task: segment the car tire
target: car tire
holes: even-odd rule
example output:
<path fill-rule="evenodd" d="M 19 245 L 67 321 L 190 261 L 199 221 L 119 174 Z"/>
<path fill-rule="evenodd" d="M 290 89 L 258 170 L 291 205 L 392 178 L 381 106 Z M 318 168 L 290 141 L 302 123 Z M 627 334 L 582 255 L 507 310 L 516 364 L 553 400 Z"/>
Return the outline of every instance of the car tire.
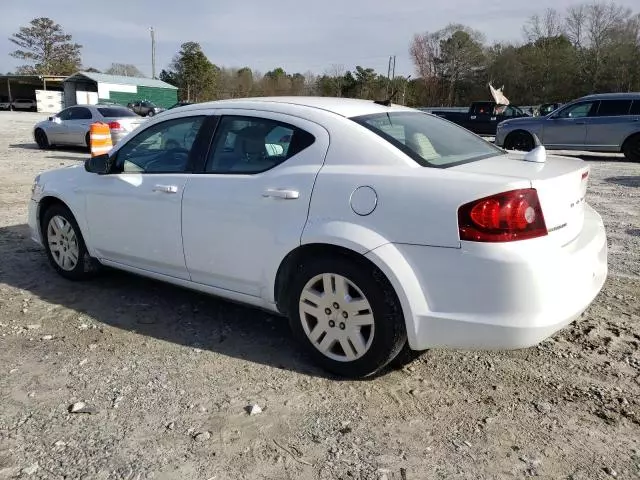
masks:
<path fill-rule="evenodd" d="M 148 117 L 153 117 L 155 114 L 151 109 L 147 114 Z"/>
<path fill-rule="evenodd" d="M 72 213 L 67 207 L 60 204 L 55 204 L 46 209 L 42 216 L 41 225 L 42 238 L 49 261 L 54 268 L 61 276 L 70 280 L 86 280 L 95 276 L 100 271 L 100 265 L 98 261 L 89 255 L 80 229 Z"/>
<path fill-rule="evenodd" d="M 409 345 L 406 341 L 398 354 L 389 364 L 389 368 L 399 370 L 421 357 L 427 350 L 413 350 Z"/>
<path fill-rule="evenodd" d="M 504 147 L 506 150 L 531 151 L 535 146 L 535 142 L 533 137 L 530 133 L 522 131 L 517 131 L 509 134 L 506 138 L 504 143 Z"/>
<path fill-rule="evenodd" d="M 625 141 L 622 149 L 625 157 L 627 160 L 635 162 L 640 162 L 640 134 L 635 134 L 629 138 Z"/>
<path fill-rule="evenodd" d="M 375 267 L 364 262 L 356 262 L 349 258 L 335 256 L 315 258 L 303 263 L 294 274 L 288 305 L 290 325 L 294 336 L 317 365 L 335 375 L 351 378 L 363 378 L 377 373 L 396 357 L 406 342 L 406 330 L 401 307 L 397 296 L 385 276 Z"/>
<path fill-rule="evenodd" d="M 37 144 L 40 149 L 47 149 L 51 147 L 51 145 L 46 134 L 42 129 L 38 128 L 35 132 L 34 134 L 35 140 Z"/>

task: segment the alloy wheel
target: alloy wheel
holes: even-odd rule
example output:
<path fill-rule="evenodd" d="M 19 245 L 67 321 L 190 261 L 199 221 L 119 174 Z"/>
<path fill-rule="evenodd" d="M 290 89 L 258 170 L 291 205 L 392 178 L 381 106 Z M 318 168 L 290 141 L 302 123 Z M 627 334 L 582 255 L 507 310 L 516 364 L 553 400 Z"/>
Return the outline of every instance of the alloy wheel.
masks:
<path fill-rule="evenodd" d="M 62 216 L 58 215 L 52 217 L 47 226 L 47 242 L 53 258 L 57 265 L 65 271 L 72 271 L 77 265 L 79 258 L 79 247 L 77 237 L 73 227 L 69 221 Z"/>
<path fill-rule="evenodd" d="M 330 359 L 342 362 L 352 362 L 364 356 L 371 346 L 375 333 L 373 313 L 369 301 L 358 287 L 346 277 L 336 274 L 325 273 L 317 275 L 309 280 L 303 288 L 299 301 L 299 311 L 304 333 L 317 350 Z"/>

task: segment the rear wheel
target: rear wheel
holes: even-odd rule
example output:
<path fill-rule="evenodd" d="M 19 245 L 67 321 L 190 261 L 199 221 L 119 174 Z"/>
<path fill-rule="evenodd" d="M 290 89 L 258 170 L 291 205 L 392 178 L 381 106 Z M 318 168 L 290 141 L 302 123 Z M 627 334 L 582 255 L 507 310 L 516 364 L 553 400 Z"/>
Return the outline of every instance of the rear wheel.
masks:
<path fill-rule="evenodd" d="M 150 110 L 147 114 L 148 117 L 153 117 L 155 113 L 154 112 L 153 110 Z"/>
<path fill-rule="evenodd" d="M 318 365 L 330 372 L 343 377 L 360 378 L 374 374 L 387 365 L 398 353 L 406 341 L 406 332 L 404 320 L 397 296 L 382 273 L 373 267 L 344 258 L 320 257 L 303 264 L 294 277 L 289 307 L 290 324 L 294 335 Z"/>
<path fill-rule="evenodd" d="M 49 144 L 48 138 L 45 132 L 41 129 L 37 129 L 34 134 L 36 143 L 40 149 L 46 149 L 50 147 L 50 142 Z"/>
<path fill-rule="evenodd" d="M 521 131 L 517 131 L 508 135 L 504 143 L 504 149 L 509 150 L 530 151 L 534 149 L 535 143 L 532 135 L 527 132 Z"/>
<path fill-rule="evenodd" d="M 636 162 L 640 162 L 640 134 L 636 134 L 625 141 L 623 148 L 623 152 L 625 156 L 628 160 Z"/>
<path fill-rule="evenodd" d="M 60 204 L 54 204 L 45 211 L 42 217 L 41 229 L 47 256 L 51 264 L 60 275 L 71 280 L 82 280 L 90 278 L 96 274 L 99 269 L 99 263 L 89 255 L 82 234 L 74 217 L 68 208 Z"/>

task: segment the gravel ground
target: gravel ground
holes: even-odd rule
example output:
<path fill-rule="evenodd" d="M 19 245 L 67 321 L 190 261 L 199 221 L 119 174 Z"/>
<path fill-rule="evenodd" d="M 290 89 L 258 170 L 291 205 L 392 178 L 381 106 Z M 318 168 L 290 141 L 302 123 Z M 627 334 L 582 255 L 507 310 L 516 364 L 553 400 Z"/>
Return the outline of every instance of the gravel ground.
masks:
<path fill-rule="evenodd" d="M 610 276 L 600 296 L 582 318 L 536 348 L 506 352 L 429 351 L 405 367 L 366 381 L 347 381 L 330 378 L 316 368 L 294 347 L 285 320 L 258 311 L 123 273 L 112 272 L 90 283 L 71 283 L 57 276 L 48 264 L 43 251 L 30 242 L 25 224 L 32 177 L 42 170 L 77 163 L 87 156 L 81 150 L 36 150 L 30 128 L 43 114 L 0 113 L 0 357 L 0 478 L 67 479 L 403 479 L 444 478 L 495 479 L 534 476 L 557 479 L 640 478 L 640 165 L 622 161 L 619 155 L 584 155 L 592 167 L 588 201 L 603 215 L 608 231 L 610 250 Z M 83 413 L 68 413 L 71 404 L 85 402 Z M 249 414 L 247 408 L 259 404 L 262 413 Z"/>

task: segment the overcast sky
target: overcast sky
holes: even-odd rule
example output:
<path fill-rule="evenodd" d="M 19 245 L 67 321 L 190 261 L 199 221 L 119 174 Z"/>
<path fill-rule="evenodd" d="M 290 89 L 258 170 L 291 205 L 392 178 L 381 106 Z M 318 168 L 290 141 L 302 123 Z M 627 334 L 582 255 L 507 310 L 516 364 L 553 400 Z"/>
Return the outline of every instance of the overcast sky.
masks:
<path fill-rule="evenodd" d="M 61 24 L 67 33 L 72 34 L 75 41 L 83 45 L 82 56 L 84 66 L 105 69 L 113 62 L 134 64 L 149 76 L 151 72 L 150 26 L 155 26 L 157 42 L 156 72 L 167 66 L 182 42 L 199 41 L 210 60 L 219 66 L 236 67 L 248 66 L 264 72 L 279 66 L 290 72 L 323 72 L 332 64 L 341 64 L 352 70 L 357 64 L 373 68 L 386 73 L 389 55 L 396 55 L 396 74 L 414 73 L 407 49 L 414 33 L 440 29 L 448 23 L 462 23 L 483 31 L 489 40 L 522 40 L 522 25 L 528 17 L 550 6 L 560 10 L 580 2 L 569 0 L 492 0 L 319 0 L 110 0 L 106 1 L 50 0 L 1 0 L 0 5 L 0 73 L 11 71 L 20 63 L 8 55 L 15 47 L 7 38 L 35 17 L 46 16 Z M 637 0 L 619 0 L 618 4 L 637 8 Z"/>

